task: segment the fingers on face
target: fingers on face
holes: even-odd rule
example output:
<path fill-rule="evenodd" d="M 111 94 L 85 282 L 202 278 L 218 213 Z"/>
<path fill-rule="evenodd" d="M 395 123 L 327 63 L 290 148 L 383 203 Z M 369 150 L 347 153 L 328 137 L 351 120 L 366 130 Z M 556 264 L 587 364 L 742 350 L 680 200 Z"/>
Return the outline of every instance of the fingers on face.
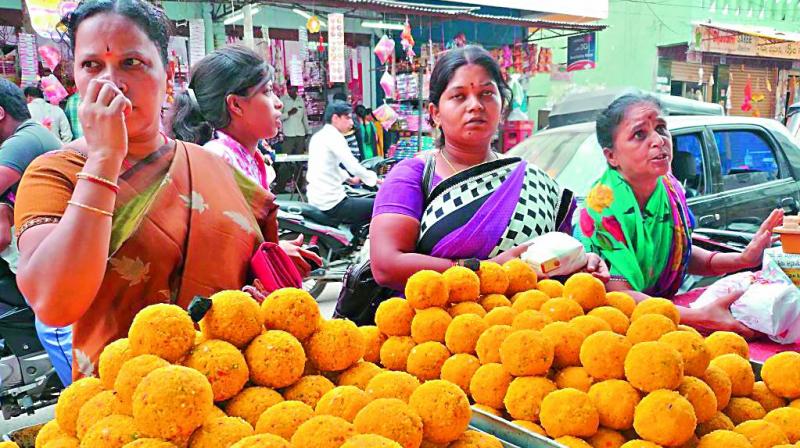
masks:
<path fill-rule="evenodd" d="M 131 109 L 131 104 L 129 100 L 123 95 L 119 92 L 112 100 L 109 105 L 109 109 L 115 114 L 120 113 L 125 113 Z"/>
<path fill-rule="evenodd" d="M 97 101 L 98 104 L 106 106 L 110 105 L 115 98 L 119 96 L 124 96 L 117 86 L 112 83 L 106 82 L 101 88 L 98 94 Z"/>
<path fill-rule="evenodd" d="M 92 79 L 89 83 L 86 93 L 85 98 L 82 102 L 86 104 L 96 102 L 98 94 L 103 86 L 103 82 L 96 79 Z"/>

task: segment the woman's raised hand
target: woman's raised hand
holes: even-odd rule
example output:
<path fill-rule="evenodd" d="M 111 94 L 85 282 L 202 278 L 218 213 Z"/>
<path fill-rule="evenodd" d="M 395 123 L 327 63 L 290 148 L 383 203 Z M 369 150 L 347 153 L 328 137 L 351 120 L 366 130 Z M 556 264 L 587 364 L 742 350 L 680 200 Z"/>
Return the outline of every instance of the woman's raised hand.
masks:
<path fill-rule="evenodd" d="M 121 165 L 128 151 L 128 139 L 125 118 L 132 108 L 131 102 L 111 80 L 105 79 L 93 79 L 89 83 L 85 96 L 82 100 L 79 109 L 79 117 L 84 133 L 87 145 L 88 157 Z"/>
<path fill-rule="evenodd" d="M 741 254 L 740 261 L 743 268 L 750 268 L 761 264 L 764 250 L 772 246 L 773 240 L 773 230 L 782 223 L 784 215 L 784 209 L 775 209 L 762 224 L 759 229 L 754 235 L 752 240 Z"/>

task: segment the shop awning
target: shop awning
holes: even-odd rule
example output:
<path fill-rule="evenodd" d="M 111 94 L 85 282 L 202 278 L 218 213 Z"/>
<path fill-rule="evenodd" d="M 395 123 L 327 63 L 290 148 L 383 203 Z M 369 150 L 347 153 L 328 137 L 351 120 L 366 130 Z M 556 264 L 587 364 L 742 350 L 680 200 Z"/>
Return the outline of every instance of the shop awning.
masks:
<path fill-rule="evenodd" d="M 747 25 L 738 25 L 720 24 L 712 22 L 696 22 L 694 26 L 693 40 L 689 42 L 689 49 L 696 51 L 735 55 L 751 56 L 782 59 L 800 59 L 800 33 L 778 30 L 771 28 Z"/>
<path fill-rule="evenodd" d="M 696 24 L 704 27 L 713 28 L 724 31 L 756 37 L 768 40 L 775 43 L 796 42 L 800 42 L 800 33 L 791 32 L 756 26 L 746 25 L 717 24 L 713 23 L 698 23 Z"/>
<path fill-rule="evenodd" d="M 438 5 L 432 5 L 386 0 L 315 0 L 314 5 L 375 12 L 385 14 L 389 14 L 423 16 L 437 18 L 444 20 L 461 20 L 540 29 L 552 29 L 585 32 L 597 31 L 605 29 L 606 25 L 557 21 L 539 20 L 535 18 L 520 17 L 511 15 L 486 14 L 481 12 L 481 8 L 476 6 Z M 261 3 L 285 4 L 287 1 L 278 1 L 266 0 Z"/>

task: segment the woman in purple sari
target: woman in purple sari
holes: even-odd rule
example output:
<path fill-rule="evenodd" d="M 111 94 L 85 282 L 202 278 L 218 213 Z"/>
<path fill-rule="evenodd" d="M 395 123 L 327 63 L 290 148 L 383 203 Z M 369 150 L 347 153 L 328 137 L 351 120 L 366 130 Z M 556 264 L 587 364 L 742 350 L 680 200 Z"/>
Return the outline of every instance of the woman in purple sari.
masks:
<path fill-rule="evenodd" d="M 440 58 L 431 74 L 430 115 L 434 125 L 440 130 L 439 150 L 399 163 L 387 177 L 376 199 L 371 228 L 371 267 L 377 283 L 400 291 L 409 277 L 418 270 L 427 269 L 442 272 L 457 264 L 477 269 L 479 259 L 501 263 L 520 256 L 527 248 L 525 244 L 535 237 L 551 231 L 571 232 L 571 219 L 575 206 L 572 192 L 562 188 L 543 171 L 517 158 L 504 158 L 491 151 L 491 143 L 504 112 L 510 103 L 511 93 L 495 60 L 483 48 L 469 46 L 448 51 Z M 604 280 L 608 280 L 608 272 L 598 256 L 591 254 L 587 270 Z"/>

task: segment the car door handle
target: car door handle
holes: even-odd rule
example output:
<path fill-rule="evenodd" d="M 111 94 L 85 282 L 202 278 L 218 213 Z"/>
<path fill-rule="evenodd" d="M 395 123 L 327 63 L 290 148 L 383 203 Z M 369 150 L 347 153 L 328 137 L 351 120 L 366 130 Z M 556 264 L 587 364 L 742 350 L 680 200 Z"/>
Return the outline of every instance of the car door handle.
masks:
<path fill-rule="evenodd" d="M 791 197 L 787 197 L 780 200 L 779 204 L 779 208 L 782 208 L 788 210 L 790 214 L 798 214 L 799 209 L 797 203 L 795 199 Z"/>
<path fill-rule="evenodd" d="M 716 213 L 715 214 L 707 215 L 700 217 L 698 221 L 700 227 L 707 227 L 719 222 L 721 218 L 720 214 Z"/>

